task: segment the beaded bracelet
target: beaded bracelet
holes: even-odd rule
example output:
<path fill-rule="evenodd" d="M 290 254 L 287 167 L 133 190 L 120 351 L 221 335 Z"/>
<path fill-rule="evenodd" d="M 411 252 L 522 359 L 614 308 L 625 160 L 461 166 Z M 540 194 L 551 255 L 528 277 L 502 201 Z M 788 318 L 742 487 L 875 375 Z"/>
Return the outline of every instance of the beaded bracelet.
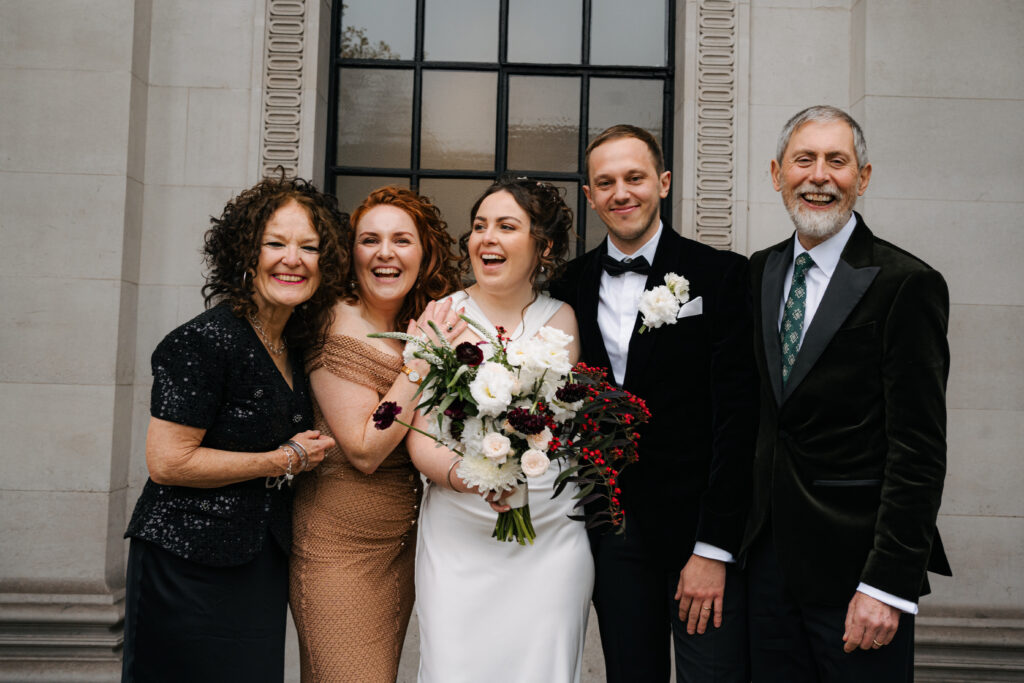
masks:
<path fill-rule="evenodd" d="M 286 463 L 285 473 L 276 477 L 272 476 L 267 476 L 265 484 L 266 488 L 276 488 L 280 490 L 286 482 L 290 485 L 295 476 L 292 472 L 293 462 L 293 457 L 295 457 L 295 450 L 287 443 L 282 445 L 278 448 L 286 454 Z"/>

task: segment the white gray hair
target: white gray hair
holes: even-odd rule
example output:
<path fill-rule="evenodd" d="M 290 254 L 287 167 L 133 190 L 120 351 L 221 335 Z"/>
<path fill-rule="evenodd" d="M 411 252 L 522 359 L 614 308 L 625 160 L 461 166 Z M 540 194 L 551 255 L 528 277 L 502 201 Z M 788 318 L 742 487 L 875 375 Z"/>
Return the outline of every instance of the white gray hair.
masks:
<path fill-rule="evenodd" d="M 863 132 L 860 126 L 850 115 L 838 108 L 827 105 L 816 105 L 800 111 L 787 122 L 779 136 L 777 147 L 776 161 L 781 165 L 783 160 L 783 156 L 793 134 L 799 127 L 809 122 L 823 122 L 842 121 L 848 124 L 853 132 L 855 153 L 857 157 L 858 170 L 863 169 L 868 163 L 867 147 Z"/>

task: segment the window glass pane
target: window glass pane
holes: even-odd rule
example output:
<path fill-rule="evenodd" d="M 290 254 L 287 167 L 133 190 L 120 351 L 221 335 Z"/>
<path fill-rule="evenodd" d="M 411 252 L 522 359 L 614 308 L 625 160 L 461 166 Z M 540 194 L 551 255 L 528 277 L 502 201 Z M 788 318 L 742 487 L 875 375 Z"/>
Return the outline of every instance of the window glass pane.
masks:
<path fill-rule="evenodd" d="M 429 198 L 441 210 L 442 216 L 448 224 L 448 231 L 456 241 L 470 229 L 471 223 L 469 215 L 473 205 L 486 188 L 491 185 L 491 180 L 449 179 L 425 178 L 421 180 L 420 193 Z"/>
<path fill-rule="evenodd" d="M 422 88 L 421 153 L 420 166 L 426 168 L 480 170 L 492 170 L 494 165 L 497 77 L 496 73 L 435 71 L 424 71 Z"/>
<path fill-rule="evenodd" d="M 349 176 L 337 176 L 335 190 L 341 210 L 350 214 L 360 204 L 372 190 L 388 185 L 396 185 L 409 188 L 409 178 L 397 177 L 359 176 Z"/>
<path fill-rule="evenodd" d="M 665 66 L 665 49 L 667 10 L 666 0 L 593 0 L 591 14 L 590 64 L 599 65 L 622 65 Z"/>
<path fill-rule="evenodd" d="M 509 3 L 508 32 L 508 61 L 515 62 L 565 64 L 580 64 L 582 24 L 582 0 L 561 0 L 554 2 L 547 0 L 515 0 Z"/>
<path fill-rule="evenodd" d="M 569 249 L 567 256 L 570 260 L 574 257 L 574 247 L 579 224 L 577 213 L 577 203 L 579 188 L 578 184 L 574 182 L 564 181 L 547 181 L 551 184 L 561 189 L 563 198 L 573 214 L 573 232 L 570 236 Z"/>
<path fill-rule="evenodd" d="M 551 171 L 576 171 L 578 154 L 580 80 L 574 77 L 554 77 L 510 76 L 509 81 L 508 143 L 508 169 Z"/>
<path fill-rule="evenodd" d="M 590 82 L 590 99 L 588 140 L 608 127 L 618 124 L 630 124 L 649 130 L 661 144 L 662 140 L 663 83 L 659 80 L 592 78 Z"/>
<path fill-rule="evenodd" d="M 342 6 L 341 41 L 341 58 L 378 59 L 403 59 L 410 60 L 414 58 L 415 22 L 415 0 L 345 0 Z"/>
<path fill-rule="evenodd" d="M 409 70 L 342 68 L 339 75 L 338 128 L 336 163 L 340 165 L 407 168 L 410 164 L 413 72 Z"/>
<path fill-rule="evenodd" d="M 498 62 L 499 0 L 425 0 L 424 59 L 432 61 L 463 61 Z"/>

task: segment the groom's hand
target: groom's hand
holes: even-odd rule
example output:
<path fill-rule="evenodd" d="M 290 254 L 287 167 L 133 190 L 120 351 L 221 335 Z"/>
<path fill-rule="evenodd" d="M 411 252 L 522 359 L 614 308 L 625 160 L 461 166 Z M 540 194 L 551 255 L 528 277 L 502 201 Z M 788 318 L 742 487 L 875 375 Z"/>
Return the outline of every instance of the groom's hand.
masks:
<path fill-rule="evenodd" d="M 692 555 L 681 571 L 675 599 L 679 600 L 679 619 L 687 623 L 687 633 L 692 635 L 696 633 L 703 634 L 706 630 L 709 618 L 713 616 L 713 624 L 717 629 L 722 623 L 722 614 L 726 576 L 726 567 L 724 562 L 696 555 Z"/>

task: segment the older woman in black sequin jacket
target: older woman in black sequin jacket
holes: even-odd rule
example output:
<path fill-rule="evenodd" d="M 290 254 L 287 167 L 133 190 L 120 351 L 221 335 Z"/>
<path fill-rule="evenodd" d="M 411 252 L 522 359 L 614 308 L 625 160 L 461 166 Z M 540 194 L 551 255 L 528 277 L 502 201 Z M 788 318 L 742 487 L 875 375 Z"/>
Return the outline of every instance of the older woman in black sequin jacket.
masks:
<path fill-rule="evenodd" d="M 291 540 L 291 477 L 318 465 L 335 440 L 312 429 L 313 415 L 303 363 L 304 354 L 322 342 L 348 264 L 338 242 L 347 218 L 332 200 L 304 180 L 267 179 L 231 200 L 206 234 L 204 251 L 209 274 L 203 291 L 208 310 L 168 334 L 152 356 L 153 381 L 146 455 L 150 475 L 125 535 L 132 538 L 128 564 L 123 681 L 282 681 L 289 560 Z"/>

